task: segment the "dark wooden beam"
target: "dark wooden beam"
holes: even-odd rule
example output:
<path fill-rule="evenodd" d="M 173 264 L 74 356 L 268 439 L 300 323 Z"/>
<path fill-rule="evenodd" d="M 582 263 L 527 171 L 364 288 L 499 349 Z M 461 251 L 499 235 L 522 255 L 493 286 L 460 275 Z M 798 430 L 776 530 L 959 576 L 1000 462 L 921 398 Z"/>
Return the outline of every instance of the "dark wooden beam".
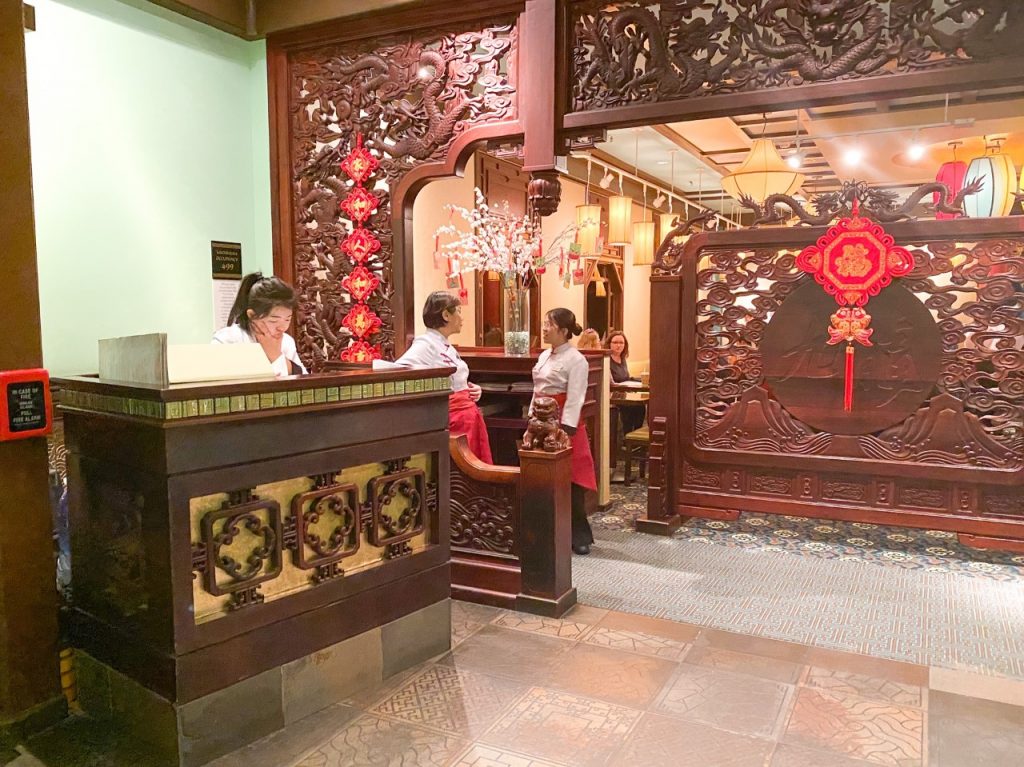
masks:
<path fill-rule="evenodd" d="M 255 30 L 249 28 L 249 17 L 248 0 L 149 0 L 154 4 L 168 9 L 226 32 L 248 39 L 253 39 Z"/>

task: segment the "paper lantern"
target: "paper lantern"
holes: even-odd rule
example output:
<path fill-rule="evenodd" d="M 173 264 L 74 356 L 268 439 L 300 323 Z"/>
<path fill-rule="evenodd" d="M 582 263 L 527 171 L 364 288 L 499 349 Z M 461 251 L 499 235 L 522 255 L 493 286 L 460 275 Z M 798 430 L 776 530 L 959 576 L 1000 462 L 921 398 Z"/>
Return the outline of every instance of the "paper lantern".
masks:
<path fill-rule="evenodd" d="M 748 196 L 758 203 L 762 203 L 773 194 L 794 194 L 804 182 L 804 175 L 796 171 L 784 162 L 770 139 L 761 138 L 754 141 L 750 153 L 738 170 L 723 177 L 722 182 L 723 189 L 733 198 L 739 200 L 744 196 Z"/>
<path fill-rule="evenodd" d="M 1017 174 L 1011 158 L 997 151 L 972 159 L 965 176 L 966 184 L 981 178 L 984 187 L 978 192 L 965 198 L 964 207 L 966 215 L 973 218 L 1000 217 L 1008 215 L 1015 201 L 1015 193 L 1017 185 Z"/>
<path fill-rule="evenodd" d="M 962 190 L 967 171 L 967 165 L 962 161 L 951 161 L 943 164 L 940 168 L 936 177 L 937 182 L 945 184 L 950 190 L 950 201 Z M 937 220 L 941 220 L 957 218 L 960 214 L 936 212 L 935 216 Z M 933 204 L 937 205 L 940 201 L 940 193 L 936 192 L 933 196 Z"/>
<path fill-rule="evenodd" d="M 600 230 L 601 206 L 596 204 L 589 204 L 576 206 L 576 223 L 579 228 L 577 241 L 580 245 L 583 254 L 592 255 L 597 253 L 597 242 Z"/>
<path fill-rule="evenodd" d="M 653 263 L 654 255 L 655 223 L 651 221 L 635 222 L 632 227 L 633 262 L 634 266 L 649 265 Z"/>
<path fill-rule="evenodd" d="M 677 217 L 677 214 L 671 213 L 659 214 L 659 245 L 664 241 L 666 237 L 673 229 L 673 223 Z"/>
<path fill-rule="evenodd" d="M 618 195 L 609 198 L 608 242 L 612 245 L 624 245 L 631 243 L 632 205 L 632 199 L 626 196 Z"/>

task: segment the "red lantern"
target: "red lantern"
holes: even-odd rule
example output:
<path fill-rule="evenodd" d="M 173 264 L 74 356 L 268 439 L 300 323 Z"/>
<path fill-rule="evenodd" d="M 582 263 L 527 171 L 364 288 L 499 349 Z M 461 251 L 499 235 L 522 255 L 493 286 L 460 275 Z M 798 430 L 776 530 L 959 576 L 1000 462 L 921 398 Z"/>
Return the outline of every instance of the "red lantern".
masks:
<path fill-rule="evenodd" d="M 942 164 L 936 177 L 936 181 L 946 185 L 950 191 L 950 201 L 962 190 L 967 172 L 967 164 L 962 161 L 953 161 Z M 950 213 L 936 212 L 935 216 L 937 220 L 953 219 L 959 217 L 960 213 Z M 933 193 L 933 204 L 937 205 L 940 201 L 941 197 L 940 193 Z"/>

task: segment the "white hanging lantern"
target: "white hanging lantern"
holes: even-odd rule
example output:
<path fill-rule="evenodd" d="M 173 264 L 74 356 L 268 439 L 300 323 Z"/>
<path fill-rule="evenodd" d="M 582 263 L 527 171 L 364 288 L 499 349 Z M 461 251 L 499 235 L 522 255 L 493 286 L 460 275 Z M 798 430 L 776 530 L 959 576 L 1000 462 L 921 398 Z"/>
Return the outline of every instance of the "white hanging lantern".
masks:
<path fill-rule="evenodd" d="M 643 221 L 632 224 L 633 248 L 633 265 L 638 266 L 652 264 L 654 259 L 655 221 Z"/>
<path fill-rule="evenodd" d="M 753 142 L 750 153 L 738 169 L 722 178 L 723 189 L 734 199 L 738 200 L 747 195 L 759 204 L 773 194 L 794 194 L 804 182 L 804 175 L 791 168 L 781 157 L 770 139 L 760 138 Z"/>
<path fill-rule="evenodd" d="M 608 243 L 612 245 L 625 245 L 631 243 L 632 205 L 632 200 L 629 196 L 617 195 L 609 198 Z"/>
<path fill-rule="evenodd" d="M 1008 155 L 1001 153 L 997 144 L 988 150 L 986 154 L 971 161 L 965 176 L 965 185 L 979 179 L 983 182 L 982 189 L 976 193 L 965 197 L 964 206 L 966 216 L 975 218 L 1008 216 L 1014 203 L 1018 179 L 1012 160 Z"/>
<path fill-rule="evenodd" d="M 597 242 L 600 230 L 601 206 L 596 204 L 588 204 L 576 206 L 576 221 L 578 228 L 578 241 L 584 255 L 597 255 Z"/>

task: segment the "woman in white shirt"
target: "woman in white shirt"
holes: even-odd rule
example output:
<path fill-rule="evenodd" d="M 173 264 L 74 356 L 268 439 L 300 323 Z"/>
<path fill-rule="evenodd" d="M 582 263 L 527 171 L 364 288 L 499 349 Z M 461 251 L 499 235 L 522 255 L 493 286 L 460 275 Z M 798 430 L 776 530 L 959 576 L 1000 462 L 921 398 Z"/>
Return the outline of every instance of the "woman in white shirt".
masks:
<path fill-rule="evenodd" d="M 552 347 L 542 353 L 533 369 L 534 396 L 550 396 L 558 402 L 561 408 L 561 426 L 570 436 L 573 449 L 572 462 L 572 547 L 575 554 L 588 555 L 594 539 L 585 510 L 585 489 L 597 490 L 595 468 L 585 424 L 580 422 L 580 413 L 585 400 L 589 374 L 589 366 L 585 357 L 569 341 L 582 332 L 572 311 L 564 308 L 558 308 L 548 312 L 542 325 L 542 340 Z"/>
<path fill-rule="evenodd" d="M 414 339 L 410 347 L 394 364 L 405 367 L 455 367 L 456 371 L 451 377 L 452 392 L 449 397 L 449 428 L 452 435 L 465 434 L 471 451 L 483 462 L 490 464 L 492 459 L 486 427 L 482 414 L 476 404 L 481 395 L 480 387 L 469 382 L 469 368 L 448 340 L 462 329 L 463 320 L 460 302 L 455 296 L 445 291 L 435 291 L 429 295 L 424 305 L 422 315 L 427 331 Z"/>
<path fill-rule="evenodd" d="M 236 344 L 241 343 L 260 343 L 277 377 L 307 373 L 298 356 L 295 341 L 286 331 L 291 323 L 295 300 L 293 289 L 286 283 L 275 277 L 265 277 L 259 272 L 246 275 L 241 281 L 237 295 L 228 317 L 228 326 L 217 331 L 213 336 L 212 343 Z"/>

